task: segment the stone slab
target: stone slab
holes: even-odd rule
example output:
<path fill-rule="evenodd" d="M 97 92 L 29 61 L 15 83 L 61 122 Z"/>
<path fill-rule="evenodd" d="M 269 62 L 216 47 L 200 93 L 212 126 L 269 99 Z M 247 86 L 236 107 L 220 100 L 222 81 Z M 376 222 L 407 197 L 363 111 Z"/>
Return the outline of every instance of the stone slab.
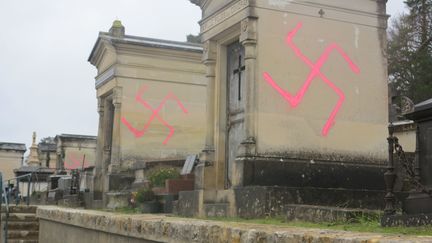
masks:
<path fill-rule="evenodd" d="M 410 227 L 414 227 L 426 225 L 432 225 L 432 214 L 422 214 L 410 215 L 402 214 L 400 215 L 384 215 L 381 219 L 381 225 L 385 227 L 403 226 Z"/>
<path fill-rule="evenodd" d="M 197 216 L 198 215 L 199 207 L 199 192 L 197 191 L 182 191 L 180 192 L 179 193 L 179 198 L 177 202 L 176 209 L 177 213 L 182 216 L 189 217 Z"/>
<path fill-rule="evenodd" d="M 229 204 L 227 203 L 207 203 L 205 204 L 204 205 L 204 212 L 206 217 L 211 217 L 209 218 L 216 217 L 227 217 L 228 215 Z"/>
<path fill-rule="evenodd" d="M 109 187 L 110 191 L 119 191 L 123 190 L 128 189 L 130 188 L 135 179 L 134 176 L 132 176 L 128 174 L 110 174 L 108 175 L 109 181 Z"/>
<path fill-rule="evenodd" d="M 107 202 L 107 206 L 105 206 L 109 209 L 113 209 L 122 208 L 129 206 L 129 202 L 130 192 L 109 192 L 107 193 L 106 194 Z"/>
<path fill-rule="evenodd" d="M 118 214 L 100 211 L 61 208 L 52 206 L 40 206 L 36 212 L 42 226 L 47 224 L 63 226 L 56 230 L 55 234 L 41 227 L 40 238 L 52 243 L 75 243 L 76 237 L 58 237 L 66 234 L 72 230 L 76 231 L 75 235 L 80 235 L 81 230 L 86 230 L 86 237 L 80 237 L 79 243 L 94 243 L 96 238 L 89 234 L 98 234 L 102 231 L 105 235 L 104 242 L 111 242 L 110 237 L 114 238 L 120 236 L 129 238 L 129 242 L 140 242 L 135 239 L 139 239 L 144 242 L 148 241 L 181 243 L 200 242 L 210 242 L 214 243 L 223 242 L 328 242 L 382 242 L 386 243 L 411 242 L 432 242 L 432 237 L 424 237 L 400 235 L 388 235 L 373 233 L 366 233 L 343 231 L 267 225 L 210 221 L 205 220 L 181 218 L 158 215 L 143 214 L 131 215 Z M 53 238 L 51 238 L 46 234 L 51 234 Z"/>
<path fill-rule="evenodd" d="M 378 218 L 380 215 L 380 211 L 376 211 L 360 209 L 341 208 L 333 207 L 328 207 L 308 205 L 289 205 L 284 205 L 287 212 L 286 217 L 286 221 L 304 221 L 317 223 L 324 222 L 347 222 L 352 223 L 358 221 L 360 217 L 373 218 Z"/>

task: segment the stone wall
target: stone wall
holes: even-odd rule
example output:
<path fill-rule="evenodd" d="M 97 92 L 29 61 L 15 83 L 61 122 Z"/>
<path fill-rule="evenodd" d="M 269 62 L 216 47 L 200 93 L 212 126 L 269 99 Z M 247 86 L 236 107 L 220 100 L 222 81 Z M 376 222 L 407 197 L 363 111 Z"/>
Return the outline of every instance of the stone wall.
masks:
<path fill-rule="evenodd" d="M 123 235 L 118 235 L 105 232 L 101 231 L 97 231 L 86 228 L 50 221 L 45 220 L 41 220 L 40 225 L 40 230 L 44 233 L 39 235 L 39 242 L 62 243 L 74 243 L 78 242 L 83 243 L 95 243 L 99 242 L 110 243 L 122 242 L 135 243 L 139 243 L 156 242 L 154 241 L 147 241 L 142 239 L 130 237 Z"/>
<path fill-rule="evenodd" d="M 0 151 L 0 170 L 2 173 L 3 178 L 1 179 L 5 180 L 10 179 L 15 177 L 13 170 L 16 169 L 20 168 L 24 152 L 25 151 L 1 150 Z"/>
<path fill-rule="evenodd" d="M 37 209 L 40 225 L 40 231 L 39 242 L 64 243 L 128 242 L 132 243 L 139 242 L 173 242 L 177 243 L 204 242 L 330 242 L 432 242 L 432 237 L 410 237 L 398 235 L 384 235 L 368 233 L 357 233 L 342 231 L 315 229 L 309 229 L 293 227 L 285 227 L 270 225 L 241 224 L 237 223 L 210 221 L 195 219 L 189 219 L 146 214 L 124 215 L 98 211 L 71 209 L 45 206 Z"/>

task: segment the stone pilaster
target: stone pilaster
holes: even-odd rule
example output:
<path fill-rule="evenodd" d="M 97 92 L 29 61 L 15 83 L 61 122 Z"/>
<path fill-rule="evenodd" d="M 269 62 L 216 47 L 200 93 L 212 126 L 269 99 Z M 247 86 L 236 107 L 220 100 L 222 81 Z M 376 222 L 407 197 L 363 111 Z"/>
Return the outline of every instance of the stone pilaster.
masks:
<path fill-rule="evenodd" d="M 122 87 L 116 87 L 113 91 L 113 97 L 114 113 L 112 126 L 113 126 L 112 138 L 111 155 L 111 162 L 109 168 L 109 172 L 112 173 L 120 172 L 121 168 L 121 126 L 120 128 L 121 120 L 121 114 L 122 92 Z"/>
<path fill-rule="evenodd" d="M 205 148 L 203 150 L 200 156 L 200 164 L 198 164 L 195 170 L 196 178 L 195 189 L 201 189 L 209 187 L 214 187 L 216 183 L 215 179 L 216 177 L 214 165 L 215 161 L 215 128 L 215 88 L 216 66 L 216 43 L 213 41 L 207 41 L 204 43 L 203 58 L 203 62 L 206 67 L 207 91 L 207 107 L 206 105 L 207 113 L 207 118 L 206 127 L 207 127 Z M 206 175 L 209 173 L 213 173 L 213 176 Z"/>
<path fill-rule="evenodd" d="M 257 18 L 251 17 L 244 19 L 241 23 L 241 32 L 239 40 L 245 49 L 245 65 L 246 95 L 245 118 L 245 140 L 241 142 L 238 152 L 238 157 L 245 158 L 254 156 L 256 153 L 256 99 L 256 89 L 257 77 L 256 73 L 257 65 L 256 57 L 257 41 L 256 35 Z M 231 182 L 233 187 L 239 187 L 243 185 L 243 174 L 244 160 L 236 160 L 233 173 L 234 175 Z"/>
<path fill-rule="evenodd" d="M 94 199 L 101 199 L 101 194 L 103 191 L 103 172 L 104 174 L 103 167 L 103 161 L 104 139 L 104 102 L 105 102 L 100 96 L 98 99 L 98 112 L 99 116 L 98 133 L 96 156 L 94 175 Z"/>

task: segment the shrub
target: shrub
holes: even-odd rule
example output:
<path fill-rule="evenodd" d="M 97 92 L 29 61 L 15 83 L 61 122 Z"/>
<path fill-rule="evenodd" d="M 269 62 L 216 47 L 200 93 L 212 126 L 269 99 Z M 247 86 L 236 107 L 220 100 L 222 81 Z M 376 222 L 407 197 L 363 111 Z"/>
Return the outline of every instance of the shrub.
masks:
<path fill-rule="evenodd" d="M 141 203 L 149 201 L 153 201 L 155 199 L 155 195 L 153 191 L 150 189 L 140 189 L 135 195 L 135 200 L 137 203 Z"/>
<path fill-rule="evenodd" d="M 160 168 L 160 169 L 153 171 L 149 176 L 149 180 L 152 186 L 161 187 L 165 186 L 165 180 L 170 179 L 175 179 L 180 177 L 180 173 L 174 168 Z"/>

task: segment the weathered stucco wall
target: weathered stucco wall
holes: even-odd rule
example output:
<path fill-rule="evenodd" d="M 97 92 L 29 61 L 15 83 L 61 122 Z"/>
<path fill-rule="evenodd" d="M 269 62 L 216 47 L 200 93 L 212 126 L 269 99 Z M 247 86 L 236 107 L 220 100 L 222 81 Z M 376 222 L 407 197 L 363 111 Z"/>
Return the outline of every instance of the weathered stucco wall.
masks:
<path fill-rule="evenodd" d="M 350 242 L 431 242 L 431 237 L 410 237 L 398 235 L 382 235 L 378 234 L 341 231 L 292 227 L 285 227 L 270 225 L 245 224 L 170 217 L 159 215 L 123 215 L 97 211 L 70 209 L 46 206 L 38 208 L 37 213 L 40 225 L 39 242 L 62 243 L 88 243 L 105 242 L 109 243 L 126 242 L 170 242 L 175 243 L 208 242 L 216 243 L 221 242 L 242 242 L 246 243 L 259 242 Z"/>
<path fill-rule="evenodd" d="M 197 154 L 204 146 L 205 136 L 206 87 L 204 73 L 204 67 L 201 63 L 201 52 L 191 52 L 159 49 L 148 47 L 141 47 L 130 45 L 117 45 L 117 63 L 114 65 L 116 78 L 109 83 L 115 83 L 114 87 L 121 88 L 121 115 L 114 118 L 114 123 L 120 123 L 119 132 L 113 131 L 118 136 L 113 136 L 113 143 L 119 142 L 121 158 L 123 167 L 131 166 L 136 161 L 183 159 L 189 154 Z M 105 95 L 101 91 L 110 92 L 104 87 L 97 91 L 99 96 Z M 120 141 L 114 141 L 114 140 L 120 138 Z M 134 48 L 133 53 L 130 48 Z"/>
<path fill-rule="evenodd" d="M 68 137 L 68 135 L 60 135 L 62 141 L 58 141 L 57 148 L 57 153 L 60 165 L 63 168 L 68 170 L 73 169 L 78 169 L 91 167 L 95 165 L 96 147 L 96 139 L 91 139 L 83 137 L 82 138 L 78 137 L 81 135 L 76 135 L 76 137 Z M 74 134 L 70 136 L 75 136 Z"/>
<path fill-rule="evenodd" d="M 21 163 L 23 158 L 24 152 L 18 151 L 9 150 L 3 151 L 5 150 L 0 150 L 0 171 L 2 172 L 3 180 L 10 179 L 15 177 L 14 171 L 13 170 L 21 167 Z"/>
<path fill-rule="evenodd" d="M 55 151 L 49 154 L 49 165 L 46 165 L 46 161 L 48 160 L 47 155 L 48 157 L 48 153 L 46 152 L 39 152 L 39 160 L 40 160 L 42 165 L 52 169 L 56 169 L 57 165 L 57 155 Z"/>
<path fill-rule="evenodd" d="M 386 16 L 378 15 L 382 5 L 376 1 L 356 1 L 355 5 L 340 1 L 323 0 L 305 4 L 300 1 L 257 1 L 256 13 L 258 17 L 258 54 L 259 66 L 257 75 L 258 79 L 258 133 L 257 146 L 259 154 L 279 154 L 289 157 L 295 157 L 349 161 L 358 161 L 375 163 L 384 161 L 386 156 L 387 116 L 387 71 L 385 51 L 385 27 Z"/>
<path fill-rule="evenodd" d="M 80 168 L 84 165 L 84 168 L 90 167 L 95 165 L 95 156 L 96 150 L 95 146 L 91 148 L 82 148 L 74 147 L 66 148 L 65 150 L 64 167 L 67 169 L 75 169 Z"/>

